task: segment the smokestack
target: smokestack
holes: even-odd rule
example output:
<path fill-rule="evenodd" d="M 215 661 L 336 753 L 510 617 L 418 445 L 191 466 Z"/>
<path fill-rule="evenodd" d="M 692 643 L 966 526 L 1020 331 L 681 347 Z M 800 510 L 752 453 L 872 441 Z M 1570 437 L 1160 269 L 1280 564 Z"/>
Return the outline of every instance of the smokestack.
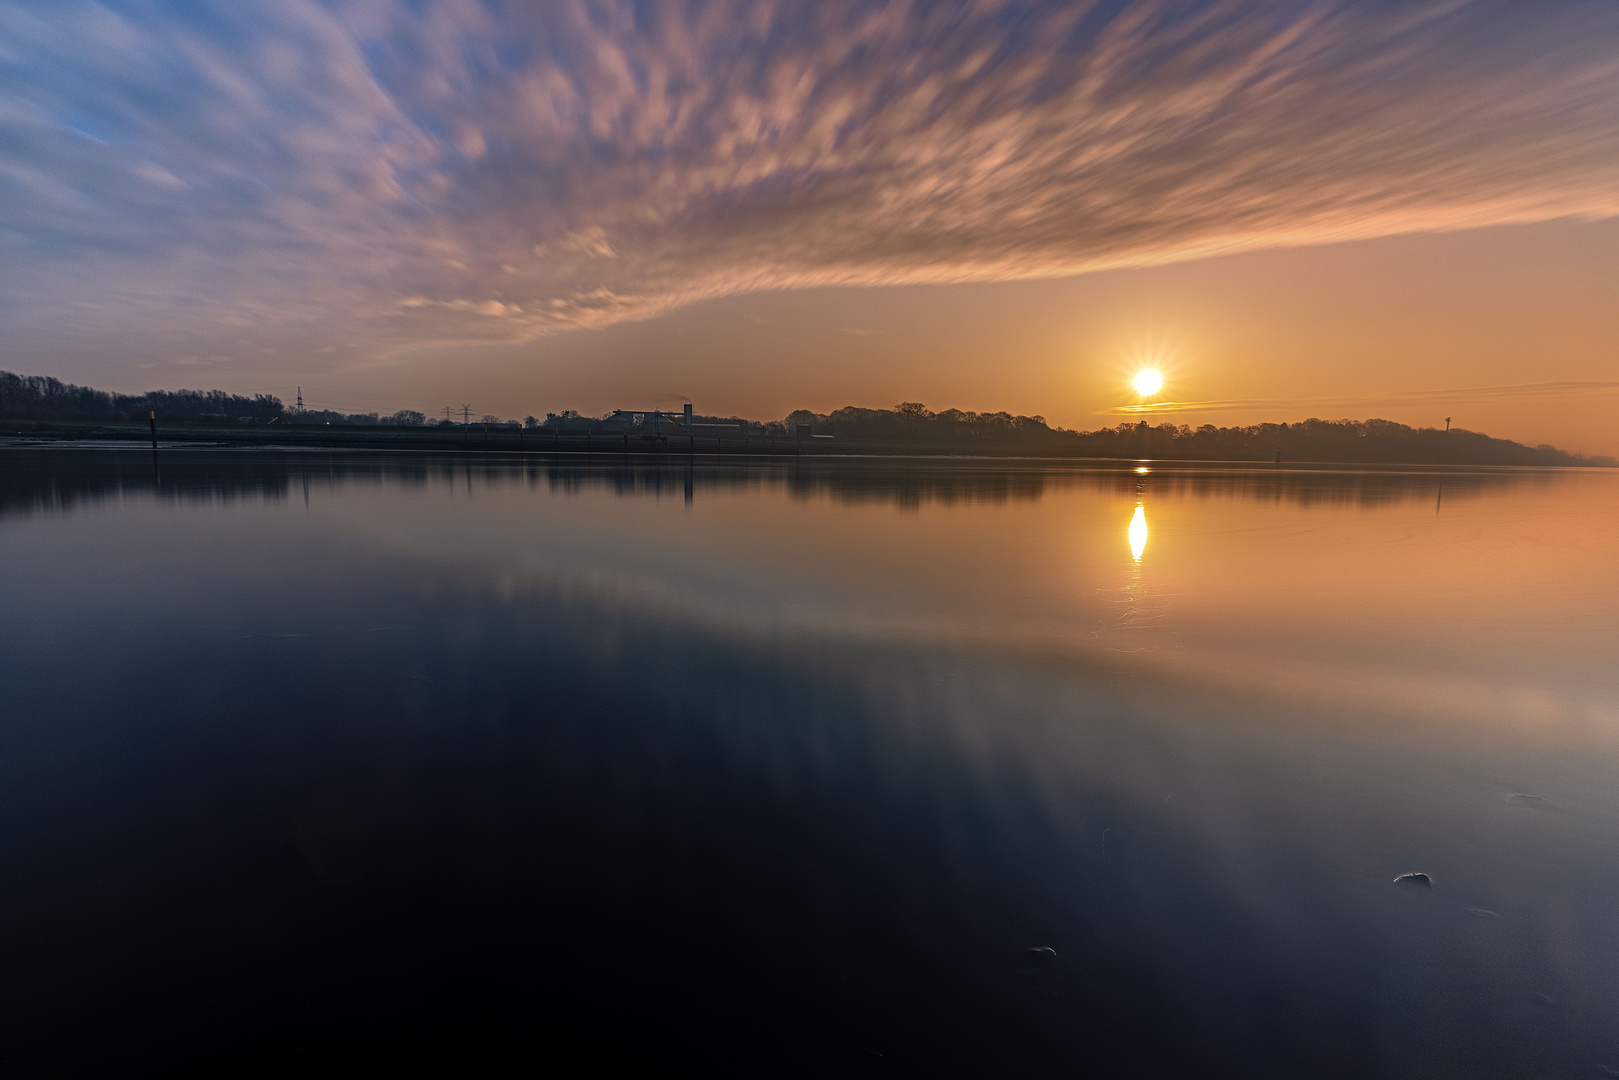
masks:
<path fill-rule="evenodd" d="M 693 405 L 690 401 L 684 404 L 684 423 L 689 429 L 692 425 L 693 421 Z"/>

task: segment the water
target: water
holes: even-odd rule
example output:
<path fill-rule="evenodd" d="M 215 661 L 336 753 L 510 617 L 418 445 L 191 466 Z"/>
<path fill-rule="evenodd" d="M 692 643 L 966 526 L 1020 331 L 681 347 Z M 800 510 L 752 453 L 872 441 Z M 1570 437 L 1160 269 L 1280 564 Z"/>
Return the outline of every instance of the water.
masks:
<path fill-rule="evenodd" d="M 0 1050 L 9 1066 L 93 1062 L 287 1066 L 382 1054 L 670 1069 L 679 1061 L 746 1075 L 1619 1076 L 1619 475 L 1594 471 L 1378 471 L 906 461 L 756 463 L 179 452 L 10 449 L 0 451 Z"/>

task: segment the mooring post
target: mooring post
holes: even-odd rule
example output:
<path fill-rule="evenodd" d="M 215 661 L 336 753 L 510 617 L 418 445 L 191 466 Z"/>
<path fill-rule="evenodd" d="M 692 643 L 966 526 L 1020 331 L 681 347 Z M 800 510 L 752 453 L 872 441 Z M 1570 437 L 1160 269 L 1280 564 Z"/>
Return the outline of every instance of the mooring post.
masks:
<path fill-rule="evenodd" d="M 151 441 L 151 446 L 154 451 L 158 450 L 157 433 L 155 419 L 155 410 L 149 410 L 149 418 Z"/>

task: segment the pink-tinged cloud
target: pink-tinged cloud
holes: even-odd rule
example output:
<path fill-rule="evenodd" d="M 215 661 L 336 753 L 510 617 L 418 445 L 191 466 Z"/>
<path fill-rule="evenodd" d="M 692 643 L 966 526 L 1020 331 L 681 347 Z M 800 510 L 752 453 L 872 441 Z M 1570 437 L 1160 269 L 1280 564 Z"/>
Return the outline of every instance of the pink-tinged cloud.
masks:
<path fill-rule="evenodd" d="M 1619 211 L 1619 10 L 1607 3 L 1291 3 L 630 4 L 278 3 L 258 5 L 0 5 L 0 316 L 22 348 L 143 342 L 182 351 L 269 348 L 374 356 L 429 343 L 510 341 L 652 315 L 695 300 L 748 290 L 1039 277 L 1235 250 Z"/>

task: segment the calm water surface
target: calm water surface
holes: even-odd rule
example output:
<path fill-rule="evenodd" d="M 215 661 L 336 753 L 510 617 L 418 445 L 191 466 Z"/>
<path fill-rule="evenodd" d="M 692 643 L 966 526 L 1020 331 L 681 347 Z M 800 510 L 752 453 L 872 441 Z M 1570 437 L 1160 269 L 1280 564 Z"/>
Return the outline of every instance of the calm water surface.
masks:
<path fill-rule="evenodd" d="M 0 1056 L 12 1065 L 158 1061 L 252 1068 L 391 1052 L 667 1070 L 676 1061 L 747 1075 L 978 1075 L 1542 1077 L 1619 1075 L 1619 475 L 1606 472 L 1358 471 L 878 461 L 745 464 L 166 451 L 3 450 L 0 459 Z"/>

